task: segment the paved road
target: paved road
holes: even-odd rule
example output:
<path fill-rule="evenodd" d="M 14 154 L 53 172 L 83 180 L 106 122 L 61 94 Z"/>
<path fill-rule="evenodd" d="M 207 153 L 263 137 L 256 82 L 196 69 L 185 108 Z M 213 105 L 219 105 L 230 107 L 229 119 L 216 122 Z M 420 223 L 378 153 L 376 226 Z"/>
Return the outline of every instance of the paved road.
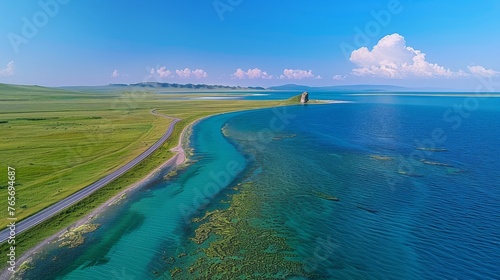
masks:
<path fill-rule="evenodd" d="M 75 204 L 122 175 L 138 164 L 160 147 L 168 139 L 172 133 L 175 125 L 181 119 L 174 118 L 158 113 L 154 110 L 151 110 L 151 114 L 174 119 L 174 120 L 170 125 L 166 133 L 155 143 L 144 152 L 117 170 L 81 190 L 54 204 L 21 221 L 16 223 L 16 234 L 23 232 L 35 226 L 52 217 L 63 210 Z M 8 239 L 10 233 L 10 229 L 5 229 L 0 232 L 0 243 L 2 243 Z"/>

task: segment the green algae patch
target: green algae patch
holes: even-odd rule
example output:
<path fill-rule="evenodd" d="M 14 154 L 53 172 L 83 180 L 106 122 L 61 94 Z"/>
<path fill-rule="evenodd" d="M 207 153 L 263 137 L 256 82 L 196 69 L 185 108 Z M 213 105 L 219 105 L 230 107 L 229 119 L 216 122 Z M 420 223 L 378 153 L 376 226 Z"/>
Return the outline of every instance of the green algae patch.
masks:
<path fill-rule="evenodd" d="M 423 147 L 420 147 L 416 148 L 417 150 L 433 152 L 448 152 L 448 150 L 447 149 L 439 148 L 431 148 Z"/>
<path fill-rule="evenodd" d="M 178 175 L 178 173 L 176 169 L 169 171 L 168 174 L 167 173 L 164 177 L 164 180 L 170 180 L 174 177 Z"/>
<path fill-rule="evenodd" d="M 315 195 L 320 198 L 323 199 L 333 201 L 339 201 L 341 200 L 337 197 L 332 195 L 317 191 L 315 191 L 314 194 Z"/>
<path fill-rule="evenodd" d="M 181 268 L 177 267 L 169 271 L 172 278 L 175 277 L 175 276 L 183 271 Z"/>
<path fill-rule="evenodd" d="M 384 161 L 391 161 L 395 158 L 392 157 L 379 155 L 370 155 L 370 158 L 375 160 Z"/>
<path fill-rule="evenodd" d="M 459 175 L 467 172 L 468 171 L 452 167 L 448 167 L 446 170 L 446 173 L 449 175 Z"/>
<path fill-rule="evenodd" d="M 292 135 L 279 135 L 272 138 L 273 141 L 277 141 L 285 139 L 291 139 L 296 137 L 298 135 L 294 134 L 290 134 Z"/>
<path fill-rule="evenodd" d="M 451 165 L 444 163 L 437 162 L 425 160 L 423 159 L 421 160 L 419 160 L 423 163 L 429 165 L 437 166 L 448 167 L 452 167 Z"/>
<path fill-rule="evenodd" d="M 234 187 L 239 192 L 229 195 L 231 199 L 227 208 L 208 211 L 202 216 L 193 219 L 191 223 L 198 224 L 190 240 L 194 246 L 190 256 L 195 256 L 190 263 L 186 265 L 187 270 L 180 270 L 173 268 L 170 272 L 172 279 L 281 279 L 296 276 L 309 276 L 303 269 L 303 264 L 293 259 L 297 256 L 287 242 L 285 235 L 276 229 L 262 226 L 259 205 L 260 198 L 252 183 L 245 183 Z"/>
<path fill-rule="evenodd" d="M 424 177 L 423 175 L 415 173 L 411 173 L 403 171 L 398 171 L 397 174 L 409 177 L 419 178 L 420 177 Z"/>
<path fill-rule="evenodd" d="M 33 268 L 33 259 L 34 258 L 30 257 L 25 261 L 24 261 L 14 273 L 11 278 L 7 278 L 10 279 L 23 279 L 23 277 L 27 271 Z"/>
<path fill-rule="evenodd" d="M 19 268 L 20 273 L 21 272 L 29 269 L 32 268 L 32 259 L 31 257 L 29 258 L 24 262 L 23 262 Z"/>
<path fill-rule="evenodd" d="M 127 194 L 125 193 L 123 193 L 119 198 L 111 202 L 108 206 L 117 205 L 121 204 L 127 197 Z"/>
<path fill-rule="evenodd" d="M 74 229 L 68 231 L 59 236 L 58 242 L 61 242 L 59 246 L 61 247 L 65 247 L 74 248 L 79 246 L 84 243 L 85 237 L 84 239 L 84 234 L 92 232 L 98 229 L 100 225 L 98 224 L 85 224 L 83 225 L 78 227 Z"/>
<path fill-rule="evenodd" d="M 28 259 L 21 264 L 19 268 L 16 272 L 16 275 L 20 277 L 28 270 L 32 268 L 33 268 L 33 259 L 34 258 L 30 257 Z"/>

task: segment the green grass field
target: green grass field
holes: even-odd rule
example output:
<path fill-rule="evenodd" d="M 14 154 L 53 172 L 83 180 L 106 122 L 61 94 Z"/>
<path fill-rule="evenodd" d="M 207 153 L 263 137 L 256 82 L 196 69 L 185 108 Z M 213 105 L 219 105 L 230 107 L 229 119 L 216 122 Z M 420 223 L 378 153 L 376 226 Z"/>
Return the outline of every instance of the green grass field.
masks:
<path fill-rule="evenodd" d="M 18 255 L 42 240 L 88 214 L 93 209 L 135 182 L 141 179 L 173 155 L 169 149 L 177 145 L 181 131 L 187 125 L 198 118 L 223 112 L 260 108 L 280 105 L 280 101 L 208 100 L 175 100 L 179 95 L 159 94 L 147 92 L 121 93 L 84 93 L 39 87 L 0 85 L 0 156 L 2 168 L 5 172 L 0 172 L 0 201 L 7 201 L 7 165 L 16 168 L 16 217 L 21 219 L 33 214 L 79 190 L 118 168 L 144 151 L 163 135 L 172 120 L 150 114 L 151 109 L 157 109 L 158 112 L 183 119 L 176 126 L 172 135 L 165 145 L 139 165 L 101 190 L 55 217 L 17 237 Z M 0 219 L 0 226 L 4 228 L 8 220 Z M 7 202 L 3 216 L 7 217 Z M 190 98 L 196 94 L 189 93 Z"/>

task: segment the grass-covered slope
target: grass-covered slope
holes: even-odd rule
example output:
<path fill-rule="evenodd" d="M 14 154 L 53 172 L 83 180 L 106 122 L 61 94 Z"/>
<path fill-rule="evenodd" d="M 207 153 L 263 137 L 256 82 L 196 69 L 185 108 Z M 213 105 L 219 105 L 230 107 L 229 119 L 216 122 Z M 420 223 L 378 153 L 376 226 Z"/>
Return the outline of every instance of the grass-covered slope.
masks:
<path fill-rule="evenodd" d="M 300 103 L 302 94 L 298 94 L 300 95 L 294 96 L 284 101 L 282 104 L 285 105 L 302 104 Z"/>
<path fill-rule="evenodd" d="M 17 174 L 17 218 L 22 219 L 64 198 L 118 168 L 144 151 L 162 136 L 172 120 L 150 114 L 150 109 L 157 108 L 165 114 L 184 119 L 178 126 L 183 126 L 196 118 L 220 112 L 274 105 L 275 102 L 237 101 L 188 101 L 170 100 L 163 95 L 146 93 L 101 95 L 80 93 L 40 87 L 24 86 L 0 85 L 0 99 L 4 100 L 0 104 L 0 157 L 5 168 L 9 165 L 16 168 Z M 6 173 L 0 175 L 0 189 L 7 189 Z M 0 200 L 7 200 L 7 192 L 0 192 Z M 177 142 L 178 135 L 174 134 L 168 144 Z M 7 224 L 7 220 L 0 220 L 0 228 Z"/>

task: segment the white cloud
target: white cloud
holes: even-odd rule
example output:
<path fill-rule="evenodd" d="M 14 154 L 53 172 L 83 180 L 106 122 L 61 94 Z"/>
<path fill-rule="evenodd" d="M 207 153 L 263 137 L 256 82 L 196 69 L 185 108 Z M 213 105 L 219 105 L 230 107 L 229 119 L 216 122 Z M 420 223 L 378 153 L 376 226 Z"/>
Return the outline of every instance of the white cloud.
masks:
<path fill-rule="evenodd" d="M 333 80 L 340 81 L 345 79 L 345 76 L 341 75 L 334 75 L 333 78 Z"/>
<path fill-rule="evenodd" d="M 321 75 L 319 75 L 314 78 L 315 79 L 319 80 L 323 79 Z"/>
<path fill-rule="evenodd" d="M 167 67 L 163 66 L 156 70 L 156 72 L 159 76 L 161 78 L 168 78 L 173 73 L 169 70 L 165 68 Z M 152 74 L 154 74 L 154 69 L 152 69 Z"/>
<path fill-rule="evenodd" d="M 208 76 L 207 72 L 203 71 L 205 70 L 199 69 L 195 69 L 197 70 L 192 71 L 192 73 L 195 77 L 199 79 L 204 78 L 206 78 Z"/>
<path fill-rule="evenodd" d="M 175 71 L 177 75 L 181 78 L 189 78 L 191 75 L 191 70 L 188 68 L 183 69 L 185 70 L 177 70 Z"/>
<path fill-rule="evenodd" d="M 193 71 L 192 71 L 188 68 L 183 69 L 185 70 L 177 70 L 175 71 L 179 78 L 189 78 L 192 76 L 193 76 L 199 79 L 202 78 L 206 78 L 208 75 L 205 71 L 201 69 L 197 69 Z"/>
<path fill-rule="evenodd" d="M 244 79 L 246 74 L 242 69 L 238 68 L 234 74 L 233 72 L 233 76 L 239 79 Z"/>
<path fill-rule="evenodd" d="M 119 72 L 117 72 L 119 71 L 115 69 L 111 75 L 111 77 L 116 78 L 120 76 Z"/>
<path fill-rule="evenodd" d="M 233 77 L 240 79 L 246 79 L 244 78 L 253 79 L 271 79 L 274 77 L 273 76 L 268 74 L 266 71 L 262 71 L 261 69 L 257 68 L 252 69 L 248 69 L 246 72 L 239 68 L 238 68 L 235 73 L 232 74 Z"/>
<path fill-rule="evenodd" d="M 186 68 L 182 70 L 175 70 L 175 74 L 180 78 L 189 78 L 193 77 L 199 79 L 208 77 L 208 76 L 207 72 L 202 69 L 191 70 L 188 68 Z M 161 67 L 156 69 L 155 68 L 151 68 L 150 72 L 150 76 L 158 75 L 161 78 L 173 78 L 174 76 L 174 72 L 168 69 L 164 66 Z"/>
<path fill-rule="evenodd" d="M 292 69 L 286 69 L 283 71 L 283 75 L 280 75 L 280 79 L 294 79 L 299 80 L 309 78 L 317 78 L 312 72 L 312 70 L 308 70 Z"/>
<path fill-rule="evenodd" d="M 14 67 L 15 69 L 14 61 L 10 61 L 6 66 L 6 68 L 4 69 L 0 69 L 0 76 L 10 76 L 14 74 Z"/>
<path fill-rule="evenodd" d="M 489 78 L 497 76 L 500 76 L 500 72 L 491 69 L 487 69 L 482 66 L 469 66 L 468 68 L 470 72 L 474 75 L 480 76 L 484 77 Z"/>
<path fill-rule="evenodd" d="M 359 76 L 369 76 L 399 79 L 410 77 L 430 78 L 435 77 L 441 77 L 450 78 L 468 76 L 465 72 L 461 71 L 455 72 L 437 64 L 426 61 L 425 54 L 420 51 L 406 45 L 405 38 L 396 33 L 384 37 L 376 44 L 370 52 L 367 47 L 363 47 L 352 52 L 350 60 L 360 68 L 352 69 L 353 74 Z"/>

